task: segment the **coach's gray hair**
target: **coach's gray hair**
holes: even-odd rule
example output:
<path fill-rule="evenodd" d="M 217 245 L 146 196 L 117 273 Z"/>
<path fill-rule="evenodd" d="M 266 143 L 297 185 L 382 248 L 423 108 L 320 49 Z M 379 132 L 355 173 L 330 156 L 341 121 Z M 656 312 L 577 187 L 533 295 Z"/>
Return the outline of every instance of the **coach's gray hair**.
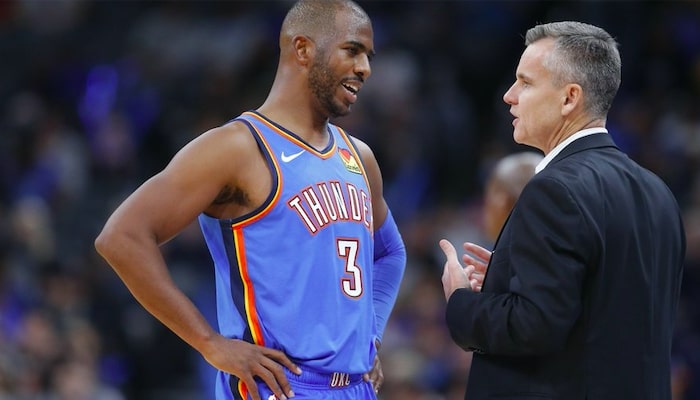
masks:
<path fill-rule="evenodd" d="M 525 39 L 525 45 L 529 45 L 541 39 L 548 38 L 554 39 L 554 50 L 544 61 L 544 66 L 552 72 L 554 77 L 554 83 L 559 86 L 569 83 L 575 83 L 580 85 L 584 91 L 586 100 L 584 105 L 593 116 L 605 118 L 610 108 L 621 82 L 621 61 L 617 42 L 604 29 L 584 23 L 571 21 L 565 21 L 538 25 L 528 30 Z"/>

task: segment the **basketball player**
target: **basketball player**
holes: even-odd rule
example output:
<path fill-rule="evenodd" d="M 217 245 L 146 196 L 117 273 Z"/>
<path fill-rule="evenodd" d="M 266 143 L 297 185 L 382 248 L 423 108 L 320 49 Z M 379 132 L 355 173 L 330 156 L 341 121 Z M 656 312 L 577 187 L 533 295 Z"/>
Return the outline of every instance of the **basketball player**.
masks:
<path fill-rule="evenodd" d="M 257 108 L 199 136 L 179 151 L 165 169 L 144 183 L 117 208 L 96 240 L 96 248 L 118 274 L 137 300 L 148 310 L 219 370 L 216 386 L 217 399 L 375 399 L 383 378 L 377 354 L 385 325 L 396 298 L 406 259 L 403 242 L 382 194 L 382 177 L 376 160 L 368 146 L 328 121 L 349 113 L 371 71 L 370 61 L 374 53 L 372 25 L 368 16 L 356 3 L 348 0 L 302 0 L 294 4 L 281 25 L 279 66 L 267 100 Z M 219 327 L 216 332 L 172 280 L 158 246 L 198 219 L 215 265 Z"/>

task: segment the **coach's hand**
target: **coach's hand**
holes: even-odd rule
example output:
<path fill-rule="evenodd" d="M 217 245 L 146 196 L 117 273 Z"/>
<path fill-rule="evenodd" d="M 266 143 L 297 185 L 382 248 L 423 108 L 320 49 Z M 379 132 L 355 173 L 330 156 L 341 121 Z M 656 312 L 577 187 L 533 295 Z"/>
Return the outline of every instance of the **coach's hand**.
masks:
<path fill-rule="evenodd" d="M 481 291 L 482 285 L 491 256 L 492 252 L 478 245 L 466 241 L 463 245 L 465 251 L 470 252 L 474 255 L 466 254 L 462 254 L 462 261 L 468 266 L 474 266 L 474 270 L 468 277 L 472 285 L 472 289 L 475 291 Z"/>
<path fill-rule="evenodd" d="M 235 339 L 228 339 L 218 334 L 211 342 L 207 351 L 202 353 L 203 357 L 213 366 L 218 369 L 235 375 L 246 385 L 249 395 L 255 400 L 261 400 L 255 381 L 256 376 L 263 380 L 279 400 L 295 397 L 284 371 L 283 366 L 296 374 L 301 374 L 300 368 L 291 361 L 283 352 Z"/>
<path fill-rule="evenodd" d="M 470 282 L 469 276 L 474 272 L 475 268 L 472 264 L 463 268 L 458 259 L 456 250 L 452 244 L 446 239 L 441 239 L 439 244 L 446 257 L 442 278 L 443 287 L 446 300 L 448 300 L 454 291 L 461 288 L 467 288 L 474 291 L 473 286 L 476 286 L 477 282 L 475 278 L 473 282 Z"/>

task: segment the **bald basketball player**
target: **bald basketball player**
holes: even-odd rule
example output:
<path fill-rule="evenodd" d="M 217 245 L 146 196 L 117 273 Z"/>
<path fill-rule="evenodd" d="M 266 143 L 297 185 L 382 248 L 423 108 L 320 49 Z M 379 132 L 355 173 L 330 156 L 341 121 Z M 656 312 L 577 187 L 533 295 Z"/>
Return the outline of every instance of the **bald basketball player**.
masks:
<path fill-rule="evenodd" d="M 360 6 L 349 0 L 302 0 L 291 6 L 280 31 L 280 56 L 278 69 L 268 97 L 262 105 L 200 135 L 178 152 L 165 169 L 144 183 L 117 208 L 96 240 L 96 247 L 143 306 L 217 368 L 216 399 L 330 399 L 335 400 L 376 399 L 383 377 L 377 353 L 386 323 L 395 301 L 407 258 L 403 242 L 383 196 L 381 171 L 370 148 L 328 120 L 348 114 L 371 73 L 370 61 L 374 54 L 373 31 L 370 19 Z M 218 329 L 213 328 L 173 281 L 158 247 L 198 219 L 215 267 Z"/>

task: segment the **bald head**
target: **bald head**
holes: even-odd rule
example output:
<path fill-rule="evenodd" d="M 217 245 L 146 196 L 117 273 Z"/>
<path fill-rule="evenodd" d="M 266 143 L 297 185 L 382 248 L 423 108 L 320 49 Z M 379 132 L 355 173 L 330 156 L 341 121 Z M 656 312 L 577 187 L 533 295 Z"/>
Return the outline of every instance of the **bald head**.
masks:
<path fill-rule="evenodd" d="M 356 3 L 350 0 L 298 0 L 288 12 L 283 22 L 280 34 L 280 45 L 297 35 L 305 35 L 315 40 L 319 40 L 333 34 L 335 24 L 336 16 L 339 12 L 347 12 L 352 18 L 356 18 L 360 22 L 365 22 L 370 20 L 365 11 Z"/>
<path fill-rule="evenodd" d="M 259 110 L 280 121 L 286 118 L 299 120 L 304 115 L 315 122 L 320 132 L 326 132 L 323 126 L 330 117 L 339 117 L 349 113 L 365 81 L 371 74 L 370 62 L 374 54 L 373 30 L 370 18 L 361 7 L 351 0 L 299 0 L 289 10 L 283 22 L 280 33 L 280 53 L 278 67 L 273 84 L 267 99 Z"/>
<path fill-rule="evenodd" d="M 505 157 L 498 162 L 493 171 L 489 180 L 493 183 L 497 185 L 514 200 L 519 196 L 524 187 L 535 173 L 535 168 L 544 157 L 538 153 L 532 152 L 523 152 L 509 155 Z"/>
<path fill-rule="evenodd" d="M 541 154 L 529 151 L 513 154 L 502 158 L 496 165 L 490 175 L 486 187 L 484 220 L 485 232 L 490 240 L 495 240 L 512 208 L 526 185 L 535 173 L 535 167 L 544 158 Z"/>

